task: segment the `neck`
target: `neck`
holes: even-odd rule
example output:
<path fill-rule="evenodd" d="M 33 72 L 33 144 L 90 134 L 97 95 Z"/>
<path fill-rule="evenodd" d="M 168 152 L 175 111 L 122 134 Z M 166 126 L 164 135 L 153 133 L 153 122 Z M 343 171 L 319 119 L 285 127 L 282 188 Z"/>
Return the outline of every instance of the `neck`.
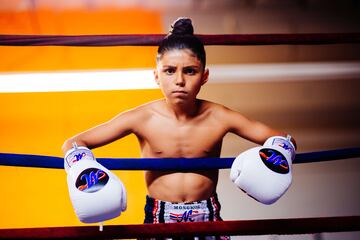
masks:
<path fill-rule="evenodd" d="M 175 104 L 168 102 L 166 102 L 167 105 L 169 110 L 174 116 L 177 120 L 186 120 L 192 118 L 197 115 L 200 106 L 200 102 L 198 99 L 194 99 L 196 100 L 191 102 L 185 103 Z"/>

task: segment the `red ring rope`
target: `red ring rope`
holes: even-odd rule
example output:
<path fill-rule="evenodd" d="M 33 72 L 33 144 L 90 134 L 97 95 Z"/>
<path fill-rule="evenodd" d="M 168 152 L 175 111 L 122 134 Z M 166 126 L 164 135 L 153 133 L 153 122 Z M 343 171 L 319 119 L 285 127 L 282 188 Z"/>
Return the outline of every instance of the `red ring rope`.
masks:
<path fill-rule="evenodd" d="M 181 223 L 143 224 L 121 225 L 105 226 L 102 232 L 99 231 L 99 227 L 95 226 L 61 227 L 39 228 L 9 229 L 0 229 L 0 239 L 66 239 L 75 238 L 98 239 L 121 238 L 134 238 L 165 237 L 179 237 L 221 235 L 257 235 L 280 234 L 298 234 L 328 232 L 360 231 L 360 216 L 350 216 L 348 217 L 333 217 L 311 218 L 285 219 L 251 220 L 211 222 Z"/>
<path fill-rule="evenodd" d="M 164 37 L 164 34 L 133 34 L 111 35 L 0 35 L 0 45 L 7 46 L 157 46 Z M 280 45 L 285 44 L 289 45 L 300 44 L 305 45 L 328 44 L 360 43 L 360 33 L 302 33 L 298 34 L 233 34 L 211 35 L 196 35 L 202 40 L 205 45 Z"/>

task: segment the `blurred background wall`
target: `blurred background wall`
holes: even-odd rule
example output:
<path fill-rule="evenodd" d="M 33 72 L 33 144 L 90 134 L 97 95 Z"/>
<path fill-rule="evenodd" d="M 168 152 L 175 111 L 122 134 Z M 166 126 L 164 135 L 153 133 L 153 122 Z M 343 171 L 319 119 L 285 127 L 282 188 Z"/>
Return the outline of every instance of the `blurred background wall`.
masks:
<path fill-rule="evenodd" d="M 200 97 L 223 104 L 242 113 L 250 118 L 259 120 L 275 128 L 291 133 L 298 141 L 298 152 L 306 152 L 360 146 L 360 81 L 360 72 L 347 73 L 348 66 L 360 66 L 360 46 L 352 44 L 333 45 L 233 46 L 206 46 L 210 71 L 210 81 L 200 92 Z M 360 14 L 360 2 L 355 0 L 337 1 L 309 0 L 285 1 L 263 0 L 204 0 L 164 1 L 70 0 L 58 1 L 32 0 L 0 0 L 0 34 L 85 34 L 166 33 L 171 23 L 180 15 L 192 18 L 196 33 L 209 34 L 359 32 Z M 61 156 L 60 147 L 65 139 L 111 118 L 120 112 L 148 101 L 162 97 L 159 90 L 123 90 L 79 92 L 17 93 L 3 93 L 0 86 L 0 152 Z M 360 215 L 360 158 L 322 163 L 299 164 L 294 166 L 294 182 L 288 192 L 275 205 L 265 206 L 257 203 L 234 187 L 228 178 L 229 170 L 221 170 L 218 191 L 223 208 L 222 215 L 226 220 Z M 68 196 L 64 171 L 0 166 L 1 177 L 6 180 L 0 204 L 0 228 L 81 225 L 74 214 Z M 155 47 L 0 47 L 0 71 L 4 74 L 24 72 L 42 72 L 132 69 L 155 67 Z M 143 208 L 146 191 L 142 172 L 116 171 L 127 187 L 129 194 L 129 209 L 124 215 L 106 224 L 139 223 L 143 222 Z M 140 157 L 138 145 L 133 135 L 94 151 L 97 157 Z M 255 145 L 233 135 L 226 135 L 221 156 L 236 156 L 242 151 Z M 254 69 L 250 78 L 212 78 L 211 72 L 232 65 L 241 76 L 241 69 Z M 360 235 L 356 232 L 349 233 L 291 236 L 296 239 L 358 239 Z M 320 76 L 308 73 L 311 66 L 326 73 L 330 67 L 335 73 Z M 289 236 L 259 236 L 255 239 L 289 239 Z M 291 78 L 292 67 L 297 67 L 305 73 Z M 276 69 L 279 73 L 267 76 L 267 69 Z"/>

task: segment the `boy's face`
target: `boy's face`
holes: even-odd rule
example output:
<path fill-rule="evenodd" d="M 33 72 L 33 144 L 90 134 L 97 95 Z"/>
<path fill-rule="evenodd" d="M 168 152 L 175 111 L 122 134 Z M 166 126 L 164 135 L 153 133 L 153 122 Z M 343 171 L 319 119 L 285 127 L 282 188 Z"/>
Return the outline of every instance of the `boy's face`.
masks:
<path fill-rule="evenodd" d="M 204 70 L 200 61 L 192 51 L 188 49 L 175 49 L 166 52 L 158 62 L 157 68 L 154 72 L 155 80 L 160 87 L 166 99 L 174 103 L 185 103 L 191 101 L 195 101 L 197 95 L 202 85 L 206 83 L 208 79 L 208 69 Z"/>

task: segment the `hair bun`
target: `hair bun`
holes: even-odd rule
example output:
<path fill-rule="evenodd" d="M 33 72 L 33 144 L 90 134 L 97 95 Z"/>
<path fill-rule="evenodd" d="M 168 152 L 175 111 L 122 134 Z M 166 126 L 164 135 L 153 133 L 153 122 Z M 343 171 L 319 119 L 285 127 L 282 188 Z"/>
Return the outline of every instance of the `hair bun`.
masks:
<path fill-rule="evenodd" d="M 169 34 L 176 35 L 192 35 L 194 34 L 194 30 L 193 28 L 191 19 L 183 17 L 181 17 L 176 20 L 175 20 L 171 26 L 171 31 L 170 29 Z"/>

